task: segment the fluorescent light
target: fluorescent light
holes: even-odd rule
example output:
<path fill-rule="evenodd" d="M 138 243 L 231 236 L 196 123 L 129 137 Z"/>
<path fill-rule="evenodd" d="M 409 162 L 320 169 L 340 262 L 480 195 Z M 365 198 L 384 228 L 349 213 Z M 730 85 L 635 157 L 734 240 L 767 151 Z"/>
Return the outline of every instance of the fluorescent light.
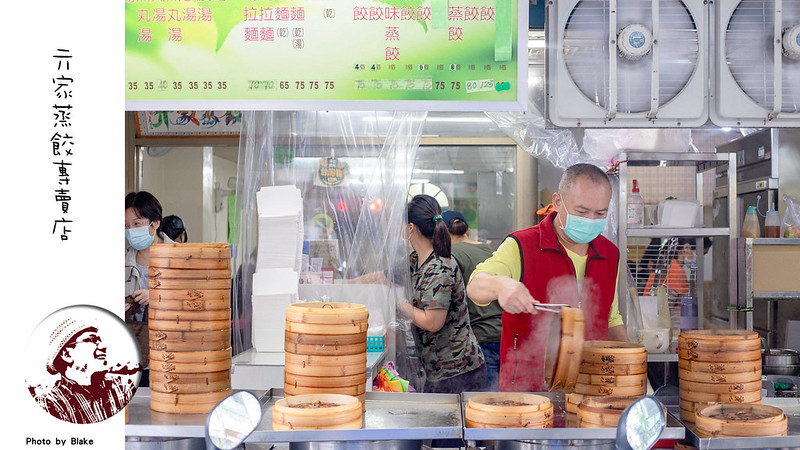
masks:
<path fill-rule="evenodd" d="M 433 169 L 414 169 L 413 173 L 416 174 L 464 174 L 463 170 Z"/>

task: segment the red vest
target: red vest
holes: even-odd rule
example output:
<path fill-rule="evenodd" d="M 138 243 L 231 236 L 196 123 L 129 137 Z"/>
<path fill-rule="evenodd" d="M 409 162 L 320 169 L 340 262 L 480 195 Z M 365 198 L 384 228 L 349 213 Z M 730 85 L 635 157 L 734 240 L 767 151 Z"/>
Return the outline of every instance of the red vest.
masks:
<path fill-rule="evenodd" d="M 522 266 L 522 282 L 536 300 L 542 303 L 564 303 L 578 305 L 578 286 L 572 261 L 559 241 L 554 228 L 554 219 L 557 213 L 552 212 L 538 225 L 512 233 L 509 237 L 516 240 L 520 250 Z M 517 314 L 503 313 L 500 355 L 501 357 L 499 391 L 542 392 L 547 390 L 544 378 L 545 349 L 552 319 L 561 320 L 559 315 L 540 311 L 536 315 L 524 313 Z M 619 255 L 618 247 L 601 235 L 589 243 L 585 275 L 580 297 L 585 317 L 585 340 L 607 340 L 609 311 L 615 295 Z"/>

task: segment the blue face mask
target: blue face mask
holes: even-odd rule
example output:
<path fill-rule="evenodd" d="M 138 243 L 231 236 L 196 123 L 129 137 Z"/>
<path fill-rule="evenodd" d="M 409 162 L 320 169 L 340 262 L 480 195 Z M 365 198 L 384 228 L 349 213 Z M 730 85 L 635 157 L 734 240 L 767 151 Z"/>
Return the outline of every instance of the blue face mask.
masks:
<path fill-rule="evenodd" d="M 154 235 L 150 235 L 149 230 L 149 225 L 145 226 L 127 229 L 125 231 L 125 237 L 132 247 L 137 250 L 143 250 L 149 247 L 154 240 Z"/>
<path fill-rule="evenodd" d="M 566 224 L 561 226 L 567 236 L 576 243 L 584 244 L 593 241 L 604 229 L 606 224 L 607 218 L 597 219 L 590 219 L 570 214 L 567 210 L 567 217 Z M 564 203 L 565 211 L 567 205 Z"/>

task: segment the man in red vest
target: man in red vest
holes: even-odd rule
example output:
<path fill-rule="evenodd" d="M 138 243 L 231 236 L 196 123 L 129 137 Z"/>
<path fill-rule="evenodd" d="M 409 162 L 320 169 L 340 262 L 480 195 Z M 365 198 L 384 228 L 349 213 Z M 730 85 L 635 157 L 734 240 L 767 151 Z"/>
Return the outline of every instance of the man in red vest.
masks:
<path fill-rule="evenodd" d="M 497 299 L 503 310 L 500 356 L 500 391 L 542 392 L 547 390 L 545 379 L 545 355 L 552 321 L 559 318 L 552 313 L 538 312 L 533 305 L 552 303 L 573 305 L 585 311 L 585 340 L 629 340 L 617 304 L 617 285 L 619 262 L 619 249 L 601 234 L 605 227 L 612 192 L 608 178 L 602 170 L 592 164 L 576 164 L 566 170 L 559 184 L 559 190 L 552 195 L 553 211 L 538 225 L 509 234 L 492 257 L 476 267 L 467 287 L 467 296 L 480 306 Z"/>

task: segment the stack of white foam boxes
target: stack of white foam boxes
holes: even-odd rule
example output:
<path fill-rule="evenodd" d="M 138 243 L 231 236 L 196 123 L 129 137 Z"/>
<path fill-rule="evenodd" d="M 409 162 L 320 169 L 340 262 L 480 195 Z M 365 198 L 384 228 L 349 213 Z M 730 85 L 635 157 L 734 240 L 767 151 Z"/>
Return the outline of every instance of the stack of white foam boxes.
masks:
<path fill-rule="evenodd" d="M 253 310 L 252 333 L 252 345 L 257 352 L 284 352 L 285 311 L 288 306 L 298 301 L 298 285 L 303 237 L 303 205 L 300 190 L 293 185 L 262 187 L 257 193 L 258 226 L 257 261 L 253 281 L 252 306 Z"/>

